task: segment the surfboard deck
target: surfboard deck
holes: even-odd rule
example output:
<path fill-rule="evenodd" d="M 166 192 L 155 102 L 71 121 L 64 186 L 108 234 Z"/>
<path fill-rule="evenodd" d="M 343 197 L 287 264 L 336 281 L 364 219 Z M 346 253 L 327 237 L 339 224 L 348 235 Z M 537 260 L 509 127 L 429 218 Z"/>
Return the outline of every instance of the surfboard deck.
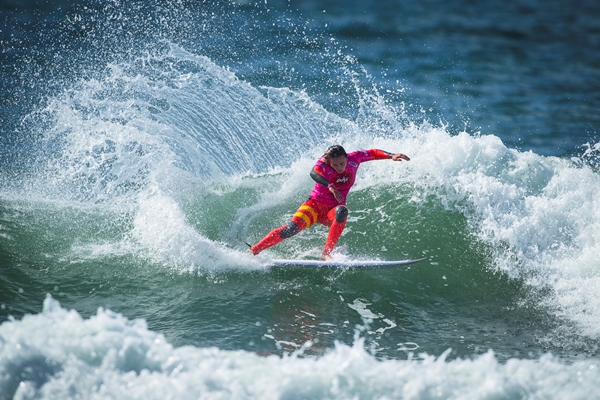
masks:
<path fill-rule="evenodd" d="M 304 267 L 311 268 L 321 268 L 326 267 L 337 268 L 360 269 L 371 269 L 392 268 L 410 265 L 422 261 L 427 258 L 420 258 L 416 259 L 396 260 L 324 260 L 304 260 L 278 259 L 266 260 L 272 267 L 295 268 L 300 268 Z"/>

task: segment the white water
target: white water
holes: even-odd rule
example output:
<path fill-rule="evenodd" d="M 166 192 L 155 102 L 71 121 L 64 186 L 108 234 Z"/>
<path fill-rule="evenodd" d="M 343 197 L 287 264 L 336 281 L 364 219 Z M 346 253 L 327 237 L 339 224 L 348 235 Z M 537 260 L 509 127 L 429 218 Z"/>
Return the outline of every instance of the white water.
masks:
<path fill-rule="evenodd" d="M 558 316 L 575 323 L 577 333 L 595 339 L 600 338 L 600 301 L 597 294 L 600 290 L 600 261 L 597 256 L 600 252 L 600 199 L 597 194 L 600 187 L 600 175 L 587 165 L 569 160 L 539 156 L 531 152 L 523 153 L 506 148 L 496 136 L 473 137 L 465 133 L 450 137 L 443 129 L 432 128 L 422 131 L 423 135 L 404 141 L 404 146 L 415 159 L 410 165 L 412 174 L 411 179 L 428 181 L 437 193 L 442 189 L 441 201 L 450 208 L 457 207 L 464 210 L 471 222 L 473 232 L 479 239 L 496 247 L 495 262 L 497 268 L 512 277 L 521 277 L 537 288 L 550 288 L 554 294 L 548 301 Z"/>
<path fill-rule="evenodd" d="M 109 310 L 99 309 L 97 314 L 85 320 L 77 312 L 64 309 L 53 298 L 47 297 L 42 313 L 3 323 L 0 327 L 0 398 L 33 399 L 97 398 L 102 399 L 213 399 L 374 398 L 432 399 L 437 398 L 468 399 L 510 399 L 519 398 L 542 399 L 595 399 L 600 382 L 599 366 L 596 361 L 579 361 L 569 365 L 547 354 L 536 361 L 511 359 L 505 364 L 499 364 L 491 351 L 472 360 L 445 360 L 447 352 L 437 357 L 421 354 L 404 361 L 376 359 L 367 352 L 359 338 L 352 347 L 340 344 L 320 358 L 302 357 L 301 351 L 285 357 L 262 356 L 242 351 L 225 351 L 215 348 L 173 347 L 160 335 L 148 330 L 143 320 L 130 320 Z"/>

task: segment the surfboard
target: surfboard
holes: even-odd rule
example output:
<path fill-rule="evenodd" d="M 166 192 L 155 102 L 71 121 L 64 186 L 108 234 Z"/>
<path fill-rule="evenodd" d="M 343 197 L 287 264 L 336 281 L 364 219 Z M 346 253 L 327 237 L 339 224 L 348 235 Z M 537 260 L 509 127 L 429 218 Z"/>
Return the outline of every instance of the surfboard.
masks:
<path fill-rule="evenodd" d="M 299 268 L 303 267 L 312 268 L 321 268 L 326 267 L 337 268 L 360 269 L 375 269 L 400 267 L 410 265 L 424 260 L 427 258 L 420 258 L 416 259 L 396 260 L 334 260 L 305 260 L 279 259 L 266 260 L 272 267 L 295 268 Z"/>

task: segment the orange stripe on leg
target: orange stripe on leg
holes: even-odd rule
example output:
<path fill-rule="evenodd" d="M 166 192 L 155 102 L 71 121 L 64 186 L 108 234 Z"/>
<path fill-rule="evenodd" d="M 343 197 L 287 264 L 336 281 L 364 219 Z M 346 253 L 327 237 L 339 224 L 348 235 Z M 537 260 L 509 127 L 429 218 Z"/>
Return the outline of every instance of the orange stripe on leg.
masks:
<path fill-rule="evenodd" d="M 296 212 L 293 217 L 292 220 L 294 220 L 294 218 L 298 218 L 302 219 L 305 223 L 306 224 L 305 228 L 307 228 L 312 225 L 312 223 L 310 219 L 307 215 L 302 212 L 298 211 L 300 212 Z"/>
<path fill-rule="evenodd" d="M 311 224 L 314 224 L 318 219 L 318 215 L 314 209 L 310 206 L 306 205 L 302 205 L 298 210 L 298 212 L 306 211 L 309 215 L 310 213 L 311 221 L 312 221 Z"/>

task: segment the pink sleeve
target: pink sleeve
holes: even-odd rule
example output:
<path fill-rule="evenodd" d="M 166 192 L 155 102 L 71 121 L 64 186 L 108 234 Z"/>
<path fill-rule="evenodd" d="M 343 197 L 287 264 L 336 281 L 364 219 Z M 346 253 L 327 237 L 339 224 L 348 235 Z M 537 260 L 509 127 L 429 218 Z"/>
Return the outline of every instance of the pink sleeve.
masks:
<path fill-rule="evenodd" d="M 391 159 L 391 154 L 382 150 L 376 149 L 370 149 L 368 150 L 362 150 L 351 153 L 357 162 L 362 162 L 374 160 Z"/>

